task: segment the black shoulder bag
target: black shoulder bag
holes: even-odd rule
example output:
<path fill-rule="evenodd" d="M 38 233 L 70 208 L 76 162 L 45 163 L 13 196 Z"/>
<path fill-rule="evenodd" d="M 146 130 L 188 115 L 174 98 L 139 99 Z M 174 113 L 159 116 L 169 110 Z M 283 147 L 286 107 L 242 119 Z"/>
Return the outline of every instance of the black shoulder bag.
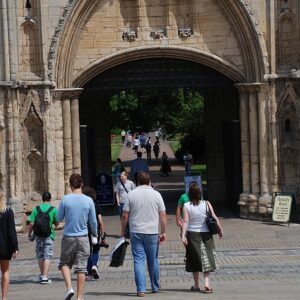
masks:
<path fill-rule="evenodd" d="M 209 230 L 212 235 L 218 234 L 220 230 L 216 220 L 211 214 L 210 209 L 209 209 L 207 201 L 205 201 L 206 203 L 206 223 Z"/>

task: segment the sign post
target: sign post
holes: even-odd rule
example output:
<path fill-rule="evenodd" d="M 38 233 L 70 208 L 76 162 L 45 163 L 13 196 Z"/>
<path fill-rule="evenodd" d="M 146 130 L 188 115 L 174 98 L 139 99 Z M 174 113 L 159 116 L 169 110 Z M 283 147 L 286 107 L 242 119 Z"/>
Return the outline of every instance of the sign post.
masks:
<path fill-rule="evenodd" d="M 274 200 L 274 204 L 273 209 L 272 219 L 274 222 L 278 222 L 289 223 L 290 217 L 291 208 L 292 202 L 292 196 L 290 195 L 276 195 Z"/>
<path fill-rule="evenodd" d="M 105 173 L 99 173 L 96 177 L 96 203 L 102 205 L 100 206 L 114 205 L 114 199 L 113 188 L 112 177 L 109 175 Z"/>

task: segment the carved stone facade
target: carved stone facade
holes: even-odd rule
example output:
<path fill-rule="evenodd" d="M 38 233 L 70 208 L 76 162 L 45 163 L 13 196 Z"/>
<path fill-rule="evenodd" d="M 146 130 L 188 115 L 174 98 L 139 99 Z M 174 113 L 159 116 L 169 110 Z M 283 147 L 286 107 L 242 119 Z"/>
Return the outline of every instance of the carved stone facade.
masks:
<path fill-rule="evenodd" d="M 104 71 L 126 62 L 153 57 L 167 57 L 188 60 L 204 65 L 219 72 L 233 81 L 239 92 L 240 100 L 241 153 L 243 184 L 239 204 L 241 217 L 258 219 L 269 217 L 272 211 L 272 193 L 279 191 L 295 192 L 298 198 L 300 193 L 300 82 L 300 2 L 292 0 L 199 0 L 183 1 L 113 0 L 109 1 L 77 0 L 62 0 L 52 1 L 30 0 L 31 8 L 26 7 L 26 0 L 10 1 L 2 0 L 0 5 L 0 188 L 5 192 L 8 202 L 15 210 L 18 224 L 22 223 L 24 211 L 37 201 L 44 189 L 50 190 L 54 199 L 60 199 L 68 190 L 67 180 L 71 172 L 81 172 L 79 128 L 80 124 L 79 105 L 80 94 L 85 85 Z"/>

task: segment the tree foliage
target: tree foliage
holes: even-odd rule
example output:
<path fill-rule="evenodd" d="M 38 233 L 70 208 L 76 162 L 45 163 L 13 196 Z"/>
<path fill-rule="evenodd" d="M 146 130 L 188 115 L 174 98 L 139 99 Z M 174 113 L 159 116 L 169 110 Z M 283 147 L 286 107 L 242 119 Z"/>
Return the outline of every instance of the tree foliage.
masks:
<path fill-rule="evenodd" d="M 168 134 L 180 134 L 183 138 L 181 142 L 183 152 L 188 148 L 194 155 L 195 158 L 202 154 L 193 153 L 193 150 L 201 140 L 203 144 L 204 131 L 203 128 L 204 100 L 200 93 L 189 89 L 181 88 L 173 91 L 151 90 L 146 90 L 142 93 L 138 93 L 134 91 L 124 91 L 113 96 L 110 101 L 110 105 L 112 114 L 112 127 L 123 128 L 129 129 L 133 131 L 143 131 L 147 132 L 155 129 L 158 125 L 164 128 Z"/>

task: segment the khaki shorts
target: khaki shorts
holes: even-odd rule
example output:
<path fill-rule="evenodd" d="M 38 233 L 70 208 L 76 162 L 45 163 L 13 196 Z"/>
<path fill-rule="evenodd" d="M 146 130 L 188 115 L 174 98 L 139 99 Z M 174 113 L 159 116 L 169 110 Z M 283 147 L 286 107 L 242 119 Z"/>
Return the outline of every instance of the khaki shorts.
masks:
<path fill-rule="evenodd" d="M 62 266 L 67 266 L 71 269 L 74 265 L 74 273 L 86 273 L 87 267 L 87 261 L 90 254 L 90 247 L 88 237 L 86 236 L 75 237 L 63 236 L 61 243 L 61 253 L 60 260 L 58 268 L 61 269 Z"/>

